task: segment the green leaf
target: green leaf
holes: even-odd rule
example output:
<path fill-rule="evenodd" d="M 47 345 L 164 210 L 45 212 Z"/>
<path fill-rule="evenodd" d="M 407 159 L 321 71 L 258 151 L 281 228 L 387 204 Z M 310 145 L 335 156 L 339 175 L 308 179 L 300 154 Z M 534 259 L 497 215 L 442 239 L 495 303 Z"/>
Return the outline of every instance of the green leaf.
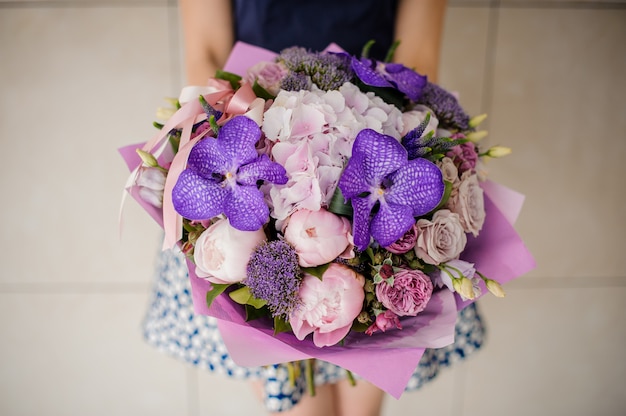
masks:
<path fill-rule="evenodd" d="M 252 295 L 248 286 L 244 286 L 229 293 L 230 298 L 237 303 L 244 305 L 248 305 L 253 307 L 256 309 L 260 309 L 268 303 L 264 300 L 256 298 Z"/>
<path fill-rule="evenodd" d="M 393 88 L 387 87 L 376 87 L 367 85 L 362 82 L 358 81 L 356 83 L 360 90 L 365 93 L 372 92 L 378 96 L 382 99 L 387 103 L 393 105 L 401 110 L 405 107 L 405 97 L 403 93 Z"/>
<path fill-rule="evenodd" d="M 224 80 L 228 81 L 231 85 L 231 87 L 235 90 L 239 88 L 239 81 L 241 81 L 242 77 L 236 74 L 229 72 L 221 70 L 217 70 L 215 78 Z"/>
<path fill-rule="evenodd" d="M 246 318 L 246 322 L 261 318 L 266 317 L 270 315 L 270 311 L 267 307 L 263 307 L 258 309 L 250 305 L 245 305 Z"/>
<path fill-rule="evenodd" d="M 288 332 L 292 330 L 291 325 L 286 321 L 282 318 L 278 316 L 274 316 L 274 335 L 284 332 Z"/>
<path fill-rule="evenodd" d="M 445 189 L 444 188 L 444 193 L 441 200 L 437 206 L 431 211 L 426 215 L 434 214 L 434 212 L 442 208 L 447 202 L 450 196 L 452 191 L 453 185 L 452 183 L 448 181 L 444 181 Z"/>
<path fill-rule="evenodd" d="M 213 301 L 227 289 L 230 285 L 231 284 L 216 284 L 212 283 L 212 289 L 207 292 L 206 296 L 207 306 L 210 307 Z"/>
<path fill-rule="evenodd" d="M 362 323 L 355 319 L 351 327 L 351 331 L 360 332 L 365 332 L 369 327 L 369 325 L 368 324 Z"/>
<path fill-rule="evenodd" d="M 229 297 L 234 301 L 237 303 L 244 305 L 248 303 L 248 301 L 252 296 L 251 294 L 248 286 L 244 286 L 240 288 L 233 291 L 229 293 Z"/>
<path fill-rule="evenodd" d="M 266 100 L 273 99 L 276 97 L 270 93 L 264 88 L 256 81 L 255 82 L 252 88 L 256 96 L 262 98 Z"/>
<path fill-rule="evenodd" d="M 303 267 L 302 270 L 304 272 L 312 275 L 322 280 L 323 275 L 329 267 L 331 263 L 327 263 L 327 264 L 320 265 L 315 267 Z"/>
<path fill-rule="evenodd" d="M 351 218 L 353 215 L 353 209 L 351 203 L 345 203 L 345 199 L 339 187 L 336 188 L 329 204 L 328 210 L 333 213 Z"/>

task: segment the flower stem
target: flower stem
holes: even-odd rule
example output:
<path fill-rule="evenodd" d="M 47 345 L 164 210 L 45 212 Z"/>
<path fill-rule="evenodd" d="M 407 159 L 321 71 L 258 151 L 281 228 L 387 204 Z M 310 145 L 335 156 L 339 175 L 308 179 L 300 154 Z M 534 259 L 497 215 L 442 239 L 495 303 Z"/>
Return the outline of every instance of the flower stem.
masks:
<path fill-rule="evenodd" d="M 356 379 L 355 379 L 353 374 L 351 371 L 346 369 L 347 377 L 349 382 L 351 386 L 356 386 Z"/>
<path fill-rule="evenodd" d="M 308 392 L 311 397 L 314 397 L 316 393 L 315 389 L 314 372 L 313 365 L 314 367 L 314 359 L 307 359 L 305 362 L 305 374 L 307 385 Z"/>

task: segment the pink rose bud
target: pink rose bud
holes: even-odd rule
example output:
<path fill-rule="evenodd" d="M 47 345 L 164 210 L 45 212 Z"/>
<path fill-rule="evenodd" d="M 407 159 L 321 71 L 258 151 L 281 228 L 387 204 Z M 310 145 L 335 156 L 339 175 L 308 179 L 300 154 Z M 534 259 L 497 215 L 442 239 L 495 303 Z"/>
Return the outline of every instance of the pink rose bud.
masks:
<path fill-rule="evenodd" d="M 388 264 L 383 264 L 380 268 L 379 273 L 380 277 L 385 280 L 390 278 L 394 276 L 394 271 L 392 265 Z"/>
<path fill-rule="evenodd" d="M 389 246 L 385 247 L 389 252 L 396 254 L 403 254 L 413 249 L 416 243 L 417 239 L 417 230 L 414 224 L 404 235 L 403 237 L 395 242 Z"/>
<path fill-rule="evenodd" d="M 388 310 L 383 313 L 380 313 L 376 318 L 375 323 L 370 326 L 365 332 L 367 335 L 371 335 L 379 330 L 383 332 L 394 327 L 401 330 L 402 328 L 398 317 L 393 311 Z"/>

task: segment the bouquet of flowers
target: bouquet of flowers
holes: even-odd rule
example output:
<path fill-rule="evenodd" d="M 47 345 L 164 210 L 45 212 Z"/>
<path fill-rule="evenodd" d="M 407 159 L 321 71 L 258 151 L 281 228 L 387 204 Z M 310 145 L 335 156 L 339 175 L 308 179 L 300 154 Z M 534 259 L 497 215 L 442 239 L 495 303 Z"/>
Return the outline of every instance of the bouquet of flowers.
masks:
<path fill-rule="evenodd" d="M 149 142 L 120 149 L 132 172 L 125 189 L 165 228 L 165 248 L 177 246 L 187 256 L 196 312 L 218 317 L 222 334 L 232 358 L 242 365 L 259 365 L 317 357 L 351 370 L 398 397 L 425 348 L 448 346 L 453 340 L 456 312 L 486 292 L 504 296 L 501 284 L 532 269 L 534 261 L 511 226 L 521 206 L 522 196 L 486 180 L 483 160 L 509 153 L 507 148 L 495 146 L 482 150 L 478 142 L 485 134 L 477 128 L 485 116 L 469 118 L 454 95 L 404 65 L 368 59 L 366 46 L 361 57 L 348 55 L 335 45 L 320 53 L 293 46 L 277 54 L 239 42 L 224 69 L 204 87 L 186 87 L 154 137 Z"/>

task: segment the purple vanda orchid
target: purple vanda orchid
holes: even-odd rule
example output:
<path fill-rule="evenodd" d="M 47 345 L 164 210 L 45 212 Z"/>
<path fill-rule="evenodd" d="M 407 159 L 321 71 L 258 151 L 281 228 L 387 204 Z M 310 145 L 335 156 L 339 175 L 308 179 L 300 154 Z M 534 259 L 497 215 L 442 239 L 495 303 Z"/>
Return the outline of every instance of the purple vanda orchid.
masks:
<path fill-rule="evenodd" d="M 406 149 L 393 137 L 381 134 L 371 129 L 365 129 L 358 134 L 354 143 L 351 157 L 339 181 L 338 186 L 346 200 L 350 200 L 354 211 L 353 218 L 353 231 L 355 246 L 362 251 L 366 249 L 370 242 L 370 236 L 383 247 L 390 245 L 400 238 L 414 225 L 416 217 L 426 214 L 435 208 L 443 197 L 445 186 L 440 169 L 433 162 L 420 158 L 409 160 Z"/>
<path fill-rule="evenodd" d="M 261 180 L 277 184 L 285 184 L 288 180 L 285 170 L 280 164 L 273 162 L 265 155 L 259 155 L 254 147 L 261 135 L 261 130 L 254 121 L 244 116 L 237 116 L 225 123 L 219 131 L 217 138 L 205 138 L 198 142 L 190 152 L 186 168 L 180 175 L 172 191 L 172 199 L 175 210 L 183 217 L 192 220 L 205 220 L 224 214 L 234 228 L 244 231 L 254 231 L 259 229 L 269 220 L 269 210 L 262 193 L 257 186 L 257 182 Z"/>
<path fill-rule="evenodd" d="M 404 94 L 413 101 L 417 101 L 420 97 L 423 89 L 427 83 L 427 77 L 419 74 L 413 70 L 401 64 L 395 63 L 385 63 L 371 60 L 367 58 L 360 58 L 352 57 L 351 66 L 356 75 L 364 84 L 375 87 L 384 87 L 396 89 Z"/>

